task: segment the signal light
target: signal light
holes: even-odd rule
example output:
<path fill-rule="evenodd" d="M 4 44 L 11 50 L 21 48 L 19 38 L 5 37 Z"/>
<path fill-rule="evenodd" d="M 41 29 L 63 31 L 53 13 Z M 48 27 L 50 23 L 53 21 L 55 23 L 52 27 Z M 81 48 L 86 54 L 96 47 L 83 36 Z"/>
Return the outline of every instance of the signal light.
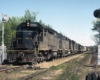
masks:
<path fill-rule="evenodd" d="M 100 9 L 96 9 L 98 10 L 95 10 L 93 14 L 94 14 L 94 17 L 99 18 L 100 18 Z"/>

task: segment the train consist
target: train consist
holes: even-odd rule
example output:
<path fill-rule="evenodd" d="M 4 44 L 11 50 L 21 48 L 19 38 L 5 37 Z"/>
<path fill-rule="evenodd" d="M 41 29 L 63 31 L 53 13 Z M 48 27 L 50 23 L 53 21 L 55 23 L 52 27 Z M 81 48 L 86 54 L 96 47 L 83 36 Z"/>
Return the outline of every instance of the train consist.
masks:
<path fill-rule="evenodd" d="M 11 47 L 11 51 L 10 49 L 8 53 L 8 57 L 7 59 L 9 63 L 27 63 L 42 62 L 44 60 L 52 60 L 54 58 L 58 58 L 66 56 L 73 54 L 80 53 L 84 51 L 86 51 L 86 47 L 79 44 L 65 36 L 64 36 L 56 31 L 37 22 L 31 22 L 30 20 L 26 20 L 28 21 L 24 22 L 17 26 L 16 33 L 16 37 L 15 42 L 14 40 Z"/>

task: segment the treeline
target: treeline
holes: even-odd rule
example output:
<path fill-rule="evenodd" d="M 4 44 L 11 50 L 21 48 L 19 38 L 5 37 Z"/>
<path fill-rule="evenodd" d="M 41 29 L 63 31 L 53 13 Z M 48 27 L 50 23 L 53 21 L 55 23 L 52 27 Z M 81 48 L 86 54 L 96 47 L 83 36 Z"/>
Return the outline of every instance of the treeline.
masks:
<path fill-rule="evenodd" d="M 25 22 L 27 20 L 31 20 L 33 22 L 37 21 L 36 17 L 38 13 L 36 12 L 30 12 L 30 10 L 26 10 L 24 15 L 20 17 L 15 17 L 13 16 L 9 18 L 8 22 L 5 22 L 4 25 L 5 30 L 3 31 L 5 32 L 4 37 L 4 43 L 8 48 L 11 44 L 12 39 L 14 39 L 16 34 L 16 30 L 17 24 L 18 26 L 21 22 Z M 2 43 L 2 31 L 0 31 L 0 46 Z M 2 29 L 2 21 L 0 21 L 0 29 Z M 46 24 L 41 21 L 43 20 L 39 20 L 39 22 L 44 25 Z M 48 25 L 45 26 L 52 28 L 52 26 L 48 24 Z"/>

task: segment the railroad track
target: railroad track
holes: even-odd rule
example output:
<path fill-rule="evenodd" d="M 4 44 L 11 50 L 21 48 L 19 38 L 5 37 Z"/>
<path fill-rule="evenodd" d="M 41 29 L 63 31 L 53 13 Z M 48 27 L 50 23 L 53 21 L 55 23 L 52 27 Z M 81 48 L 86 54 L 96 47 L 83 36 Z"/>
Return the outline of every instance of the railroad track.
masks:
<path fill-rule="evenodd" d="M 88 67 L 91 67 L 91 72 L 90 72 L 86 75 L 85 80 L 100 80 L 100 76 L 98 76 L 98 72 L 97 61 L 97 53 L 96 52 L 92 52 L 91 55 L 92 59 L 91 57 L 90 66 Z"/>
<path fill-rule="evenodd" d="M 9 66 L 5 65 L 5 67 L 1 66 L 0 69 L 0 73 L 7 73 L 20 70 L 29 69 L 33 69 L 36 70 L 41 68 L 38 66 L 37 67 L 35 66 L 31 67 L 33 66 L 24 65 L 20 66 Z"/>
<path fill-rule="evenodd" d="M 19 80 L 29 80 L 33 78 L 34 77 L 38 76 L 40 74 L 44 73 L 50 69 L 44 68 L 39 68 L 36 72 L 32 74 L 25 77 L 20 78 Z"/>
<path fill-rule="evenodd" d="M 6 73 L 7 73 L 19 70 L 22 70 L 27 68 L 27 66 L 23 65 L 25 66 L 14 66 L 12 67 L 8 66 L 10 67 L 5 66 L 4 68 L 0 68 L 0 73 L 3 73 L 1 72 Z"/>
<path fill-rule="evenodd" d="M 5 65 L 0 65 L 0 70 L 5 69 L 8 67 Z"/>

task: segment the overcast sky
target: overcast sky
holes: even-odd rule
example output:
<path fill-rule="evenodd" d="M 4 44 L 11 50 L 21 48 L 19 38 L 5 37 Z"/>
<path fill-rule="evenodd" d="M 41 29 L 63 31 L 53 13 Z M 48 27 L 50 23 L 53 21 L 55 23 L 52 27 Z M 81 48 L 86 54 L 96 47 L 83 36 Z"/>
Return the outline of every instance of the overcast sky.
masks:
<path fill-rule="evenodd" d="M 46 24 L 50 24 L 56 31 L 61 32 L 68 37 L 73 40 L 85 46 L 95 45 L 93 44 L 95 44 L 91 37 L 96 33 L 90 30 L 93 26 L 92 22 L 93 20 L 97 20 L 93 15 L 94 10 L 100 8 L 100 0 L 0 0 L 0 14 L 1 12 L 0 21 L 2 17 L 2 12 L 6 14 L 10 17 L 13 16 L 17 16 L 19 17 L 24 15 L 25 14 L 25 10 L 29 9 L 32 12 L 39 12 L 37 16 L 37 21 L 41 20 L 40 19 Z"/>

